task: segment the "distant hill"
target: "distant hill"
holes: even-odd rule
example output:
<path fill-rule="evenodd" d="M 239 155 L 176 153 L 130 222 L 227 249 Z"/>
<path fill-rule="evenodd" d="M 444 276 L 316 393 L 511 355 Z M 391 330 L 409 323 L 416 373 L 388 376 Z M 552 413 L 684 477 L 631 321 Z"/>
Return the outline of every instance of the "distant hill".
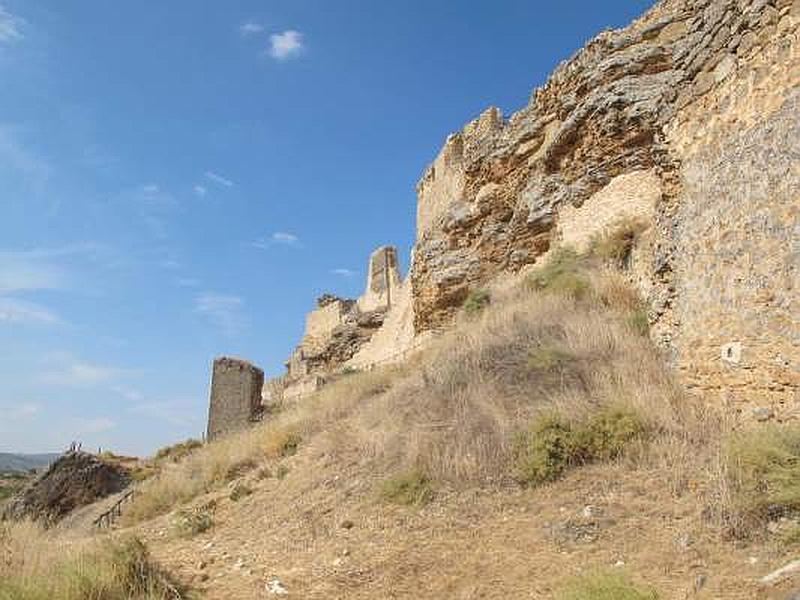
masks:
<path fill-rule="evenodd" d="M 0 452 L 0 472 L 25 472 L 31 469 L 37 469 L 46 466 L 58 457 L 59 453 L 25 454 L 4 453 Z"/>

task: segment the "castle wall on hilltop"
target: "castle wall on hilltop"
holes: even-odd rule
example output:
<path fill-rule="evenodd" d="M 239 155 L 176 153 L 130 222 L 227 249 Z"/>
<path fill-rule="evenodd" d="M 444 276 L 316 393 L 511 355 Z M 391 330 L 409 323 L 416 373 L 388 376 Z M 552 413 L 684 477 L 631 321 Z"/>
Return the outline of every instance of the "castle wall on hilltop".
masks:
<path fill-rule="evenodd" d="M 740 407 L 756 404 L 779 410 L 798 399 L 800 360 L 796 282 L 798 278 L 798 114 L 796 96 L 800 81 L 797 40 L 800 2 L 789 0 L 669 0 L 661 2 L 629 27 L 600 34 L 558 69 L 524 109 L 505 120 L 492 108 L 450 138 L 418 184 L 417 237 L 410 278 L 415 335 L 448 324 L 471 290 L 540 262 L 551 247 L 562 243 L 585 249 L 592 238 L 630 217 L 648 222 L 631 276 L 649 300 L 653 338 L 670 351 L 687 386 Z"/>
<path fill-rule="evenodd" d="M 316 310 L 308 315 L 304 337 L 287 362 L 287 374 L 276 383 L 286 397 L 298 398 L 314 392 L 331 376 L 347 368 L 365 369 L 405 359 L 451 322 L 471 290 L 490 285 L 502 286 L 544 260 L 551 248 L 564 244 L 584 251 L 597 236 L 632 218 L 645 224 L 631 258 L 628 275 L 648 302 L 652 339 L 666 351 L 686 387 L 741 412 L 756 406 L 785 419 L 793 416 L 800 398 L 800 311 L 797 304 L 800 258 L 800 63 L 798 52 L 799 0 L 663 0 L 627 28 L 604 32 L 559 66 L 545 85 L 533 92 L 529 105 L 507 119 L 493 107 L 449 138 L 418 184 L 417 233 L 408 278 L 400 278 L 395 248 L 381 247 L 371 254 L 365 295 L 355 301 L 323 295 Z M 218 410 L 221 422 L 242 421 L 251 406 L 249 392 L 231 395 L 236 409 Z"/>

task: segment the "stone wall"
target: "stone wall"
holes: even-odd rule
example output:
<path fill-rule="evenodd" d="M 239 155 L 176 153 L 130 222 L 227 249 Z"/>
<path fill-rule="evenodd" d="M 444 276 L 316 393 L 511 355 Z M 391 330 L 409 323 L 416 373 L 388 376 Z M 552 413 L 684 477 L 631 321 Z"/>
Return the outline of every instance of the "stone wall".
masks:
<path fill-rule="evenodd" d="M 686 385 L 739 406 L 765 402 L 775 409 L 794 404 L 798 393 L 798 311 L 795 298 L 798 263 L 798 114 L 795 97 L 798 84 L 797 26 L 800 15 L 799 0 L 664 0 L 627 28 L 601 33 L 559 68 L 523 109 L 506 120 L 493 108 L 449 138 L 418 186 L 417 238 L 411 276 L 415 334 L 448 324 L 471 290 L 538 262 L 555 243 L 585 248 L 592 237 L 627 216 L 650 220 L 645 246 L 636 249 L 637 281 L 650 303 L 654 338 L 670 351 Z"/>
<path fill-rule="evenodd" d="M 631 218 L 646 223 L 630 261 L 630 275 L 648 301 L 652 335 L 672 359 L 687 387 L 739 409 L 768 406 L 770 414 L 791 415 L 797 408 L 800 385 L 800 317 L 796 301 L 800 250 L 800 162 L 798 29 L 800 0 L 663 0 L 627 28 L 603 32 L 558 67 L 544 86 L 534 91 L 527 106 L 507 119 L 493 107 L 449 138 L 418 184 L 417 231 L 410 275 L 402 282 L 394 248 L 379 248 L 371 255 L 366 292 L 356 301 L 328 297 L 307 320 L 306 334 L 287 364 L 286 391 L 299 397 L 317 390 L 328 375 L 346 367 L 363 368 L 403 359 L 452 319 L 472 289 L 508 281 L 540 263 L 556 244 L 586 249 L 594 237 Z"/>
<path fill-rule="evenodd" d="M 664 206 L 663 222 L 670 224 L 672 308 L 664 317 L 674 332 L 675 363 L 688 386 L 739 411 L 759 408 L 784 419 L 794 417 L 800 400 L 800 308 L 798 298 L 800 275 L 800 50 L 796 41 L 800 10 L 797 2 L 781 11 L 768 5 L 758 21 L 765 27 L 756 35 L 747 34 L 711 71 L 715 79 L 702 99 L 685 105 L 667 129 L 671 150 L 680 164 L 679 190 L 674 207 Z"/>
<path fill-rule="evenodd" d="M 207 436 L 208 441 L 247 426 L 260 418 L 262 409 L 262 389 L 264 385 L 264 374 L 262 370 L 246 361 L 228 357 L 221 357 L 214 360 L 212 370 Z"/>

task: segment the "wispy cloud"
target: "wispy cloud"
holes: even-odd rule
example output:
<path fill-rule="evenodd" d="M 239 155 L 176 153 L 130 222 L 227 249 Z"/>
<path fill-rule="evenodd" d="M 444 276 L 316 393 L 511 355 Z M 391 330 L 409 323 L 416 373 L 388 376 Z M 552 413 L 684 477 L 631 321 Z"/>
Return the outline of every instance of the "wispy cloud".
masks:
<path fill-rule="evenodd" d="M 191 409 L 180 405 L 174 402 L 153 401 L 136 404 L 129 409 L 131 413 L 146 417 L 178 426 L 184 426 L 192 424 L 195 422 Z"/>
<path fill-rule="evenodd" d="M 300 238 L 291 232 L 278 231 L 273 233 L 267 238 L 260 238 L 251 243 L 252 246 L 259 249 L 265 250 L 275 245 L 296 246 L 300 244 Z"/>
<path fill-rule="evenodd" d="M 0 43 L 8 43 L 20 40 L 24 37 L 21 31 L 21 29 L 24 24 L 24 20 L 11 14 L 0 4 Z"/>
<path fill-rule="evenodd" d="M 8 298 L 0 297 L 0 327 L 4 324 L 37 324 L 50 325 L 62 323 L 58 316 L 46 308 L 34 303 L 14 298 Z"/>
<path fill-rule="evenodd" d="M 86 266 L 99 263 L 108 256 L 109 250 L 101 245 L 86 242 L 55 247 L 45 247 L 26 250 L 0 250 L 0 295 L 41 290 L 64 290 L 74 286 L 74 268 L 79 264 Z"/>
<path fill-rule="evenodd" d="M 212 171 L 207 171 L 204 176 L 209 180 L 220 186 L 228 188 L 232 188 L 235 184 L 233 181 L 219 174 Z"/>
<path fill-rule="evenodd" d="M 70 425 L 72 430 L 76 435 L 87 434 L 96 434 L 106 432 L 116 427 L 116 422 L 107 417 L 100 416 L 100 417 L 85 418 L 79 417 L 71 420 Z"/>
<path fill-rule="evenodd" d="M 331 274 L 346 277 L 352 277 L 356 274 L 354 271 L 346 268 L 337 268 L 331 270 Z"/>
<path fill-rule="evenodd" d="M 175 284 L 181 287 L 196 287 L 200 285 L 200 281 L 196 278 L 186 277 L 184 278 L 179 278 L 175 280 Z"/>
<path fill-rule="evenodd" d="M 239 296 L 214 293 L 199 294 L 195 299 L 194 308 L 195 312 L 206 317 L 227 336 L 233 336 L 240 332 L 245 325 L 244 302 Z"/>
<path fill-rule="evenodd" d="M 25 188 L 30 190 L 38 196 L 42 194 L 51 176 L 52 169 L 49 163 L 25 143 L 20 128 L 7 124 L 0 123 L 0 172 L 4 178 L 12 175 L 19 178 Z M 2 31 L 2 25 L 0 21 L 0 31 Z"/>
<path fill-rule="evenodd" d="M 270 43 L 269 54 L 277 60 L 283 61 L 297 56 L 301 54 L 304 48 L 303 34 L 295 30 L 287 30 L 281 33 L 270 35 Z"/>
<path fill-rule="evenodd" d="M 135 371 L 112 366 L 97 364 L 79 360 L 67 353 L 55 352 L 46 356 L 44 360 L 44 367 L 41 379 L 48 384 L 69 387 L 91 387 L 103 384 L 110 384 L 121 379 L 135 375 Z"/>
<path fill-rule="evenodd" d="M 12 421 L 27 421 L 33 419 L 41 413 L 42 409 L 41 405 L 31 402 L 23 402 L 18 404 L 10 406 L 4 408 L 4 415 L 8 415 L 8 419 Z"/>
<path fill-rule="evenodd" d="M 239 27 L 239 31 L 242 36 L 246 37 L 258 34 L 264 31 L 264 26 L 259 23 L 250 21 L 244 23 Z"/>
<path fill-rule="evenodd" d="M 208 191 L 206 187 L 198 184 L 193 187 L 193 191 L 197 196 L 202 198 L 206 196 Z"/>

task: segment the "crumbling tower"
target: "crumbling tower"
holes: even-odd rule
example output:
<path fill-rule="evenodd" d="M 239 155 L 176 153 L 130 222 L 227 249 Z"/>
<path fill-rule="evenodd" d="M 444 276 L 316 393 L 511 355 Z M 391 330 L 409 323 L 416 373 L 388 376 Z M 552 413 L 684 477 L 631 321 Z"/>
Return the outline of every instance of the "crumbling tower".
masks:
<path fill-rule="evenodd" d="M 241 359 L 226 357 L 219 357 L 213 361 L 208 421 L 207 439 L 210 440 L 220 435 L 241 429 L 260 419 L 263 408 L 261 394 L 264 382 L 264 372 L 253 364 Z"/>

